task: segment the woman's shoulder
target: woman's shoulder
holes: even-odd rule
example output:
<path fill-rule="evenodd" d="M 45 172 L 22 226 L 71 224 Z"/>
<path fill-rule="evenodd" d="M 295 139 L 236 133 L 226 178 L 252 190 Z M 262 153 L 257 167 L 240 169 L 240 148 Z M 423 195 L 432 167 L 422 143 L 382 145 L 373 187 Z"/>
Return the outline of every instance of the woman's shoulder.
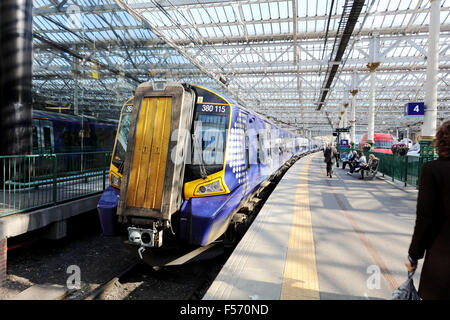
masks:
<path fill-rule="evenodd" d="M 427 170 L 441 170 L 450 171 L 450 159 L 438 159 L 436 160 L 428 161 L 423 163 L 422 165 L 422 169 Z"/>

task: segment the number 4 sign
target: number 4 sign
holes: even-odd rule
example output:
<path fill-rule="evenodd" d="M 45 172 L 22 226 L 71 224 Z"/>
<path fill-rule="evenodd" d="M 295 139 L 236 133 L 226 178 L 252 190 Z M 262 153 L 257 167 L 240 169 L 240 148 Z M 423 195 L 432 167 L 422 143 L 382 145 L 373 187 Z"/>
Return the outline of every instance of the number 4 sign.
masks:
<path fill-rule="evenodd" d="M 424 116 L 424 111 L 425 107 L 424 106 L 424 102 L 410 102 L 405 104 L 404 113 L 405 116 Z"/>

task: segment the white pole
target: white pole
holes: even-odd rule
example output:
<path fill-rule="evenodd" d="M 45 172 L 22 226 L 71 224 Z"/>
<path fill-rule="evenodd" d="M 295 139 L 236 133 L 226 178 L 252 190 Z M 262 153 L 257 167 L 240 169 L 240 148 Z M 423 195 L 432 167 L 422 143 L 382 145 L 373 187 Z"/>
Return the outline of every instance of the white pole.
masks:
<path fill-rule="evenodd" d="M 344 109 L 343 122 L 343 127 L 346 128 L 348 127 L 348 103 L 347 101 L 344 105 Z M 349 139 L 349 137 L 348 133 L 345 133 L 344 135 L 344 139 Z"/>
<path fill-rule="evenodd" d="M 376 74 L 375 72 L 376 68 L 372 69 L 374 70 L 370 69 L 370 82 L 369 103 L 369 112 L 368 133 L 368 142 L 373 144 L 374 140 L 374 133 L 375 111 L 375 88 Z"/>
<path fill-rule="evenodd" d="M 427 67 L 425 89 L 425 111 L 424 120 L 422 128 L 422 140 L 433 140 L 436 132 L 437 108 L 438 71 L 439 38 L 440 28 L 440 0 L 431 0 L 430 15 L 430 19 L 428 43 Z"/>
<path fill-rule="evenodd" d="M 374 34 L 371 40 L 369 50 L 370 57 L 370 61 L 367 65 L 370 72 L 370 81 L 369 104 L 369 114 L 368 133 L 368 137 L 367 142 L 373 145 L 374 143 L 374 137 L 375 115 L 375 94 L 376 86 L 375 88 L 376 82 L 376 70 L 380 64 L 378 60 L 379 54 L 379 39 L 377 34 Z"/>

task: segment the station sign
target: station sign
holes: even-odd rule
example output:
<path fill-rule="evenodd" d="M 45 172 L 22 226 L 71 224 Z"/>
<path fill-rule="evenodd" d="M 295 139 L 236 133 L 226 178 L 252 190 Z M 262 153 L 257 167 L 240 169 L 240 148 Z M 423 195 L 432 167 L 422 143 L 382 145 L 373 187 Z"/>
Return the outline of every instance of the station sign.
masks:
<path fill-rule="evenodd" d="M 410 103 L 406 103 L 404 107 L 404 116 L 412 117 L 415 116 L 424 116 L 424 111 L 425 109 L 424 102 L 408 102 Z"/>
<path fill-rule="evenodd" d="M 344 133 L 344 132 L 346 133 L 350 132 L 350 129 L 348 128 L 336 128 L 336 132 L 340 133 Z"/>
<path fill-rule="evenodd" d="M 344 139 L 340 140 L 340 143 L 341 147 L 348 147 L 349 145 L 349 144 L 347 139 Z"/>

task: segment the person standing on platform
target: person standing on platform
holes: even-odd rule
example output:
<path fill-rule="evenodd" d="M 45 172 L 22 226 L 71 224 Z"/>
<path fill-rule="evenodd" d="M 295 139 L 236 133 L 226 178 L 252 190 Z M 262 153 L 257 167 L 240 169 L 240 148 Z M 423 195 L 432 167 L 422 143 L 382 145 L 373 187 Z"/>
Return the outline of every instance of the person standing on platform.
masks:
<path fill-rule="evenodd" d="M 339 165 L 340 157 L 339 153 L 336 148 L 336 146 L 335 148 L 333 144 L 333 148 L 334 148 L 336 152 L 335 153 L 335 161 L 336 167 L 340 168 L 339 167 Z"/>
<path fill-rule="evenodd" d="M 423 163 L 420 174 L 420 178 L 415 227 L 408 253 L 408 258 L 405 264 L 409 272 L 413 272 L 417 267 L 417 261 L 425 256 L 418 292 L 421 299 L 450 299 L 450 121 L 446 121 L 437 131 L 435 140 L 439 159 Z"/>
<path fill-rule="evenodd" d="M 333 168 L 333 162 L 335 157 L 337 153 L 336 149 L 332 144 L 328 144 L 326 149 L 324 151 L 324 162 L 326 163 L 327 177 L 328 175 L 331 179 L 332 178 Z"/>

